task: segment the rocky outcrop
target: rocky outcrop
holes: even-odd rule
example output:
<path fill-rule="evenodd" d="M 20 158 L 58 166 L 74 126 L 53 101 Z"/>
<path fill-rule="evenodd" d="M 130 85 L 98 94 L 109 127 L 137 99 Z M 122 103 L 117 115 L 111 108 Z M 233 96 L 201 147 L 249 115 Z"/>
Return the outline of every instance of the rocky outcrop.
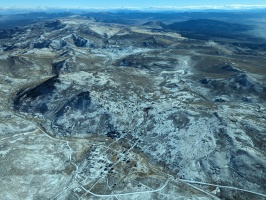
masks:
<path fill-rule="evenodd" d="M 63 71 L 67 70 L 66 61 L 67 60 L 61 60 L 63 61 L 59 61 L 52 63 L 52 73 L 56 75 L 57 75 L 62 71 Z"/>
<path fill-rule="evenodd" d="M 58 76 L 55 76 L 47 80 L 32 88 L 27 88 L 23 89 L 17 93 L 15 98 L 14 99 L 14 109 L 22 112 L 26 112 L 34 114 L 35 113 L 39 113 L 44 114 L 48 111 L 50 106 L 49 103 L 53 97 L 55 89 L 56 89 L 56 83 L 60 83 Z"/>
<path fill-rule="evenodd" d="M 101 135 L 109 133 L 110 129 L 112 126 L 110 123 L 110 117 L 104 109 L 94 101 L 92 102 L 89 92 L 83 92 L 76 95 L 70 99 L 65 102 L 63 106 L 61 106 L 55 114 L 52 120 L 52 127 L 57 134 L 65 136 L 70 135 L 68 136 L 74 135 L 78 136 L 83 135 L 89 135 L 97 133 Z"/>
<path fill-rule="evenodd" d="M 61 29 L 65 26 L 60 20 L 57 20 L 53 21 L 49 21 L 45 23 L 44 27 L 56 30 Z"/>
<path fill-rule="evenodd" d="M 263 85 L 262 85 L 253 78 L 245 74 L 238 74 L 234 76 L 225 80 L 223 79 L 209 79 L 205 78 L 200 80 L 200 83 L 206 87 L 212 89 L 213 94 L 220 95 L 228 95 L 235 98 L 246 99 L 244 98 L 247 94 L 259 96 L 263 98 L 264 93 L 264 89 Z M 214 101 L 219 102 L 224 102 L 225 100 L 221 99 L 223 98 L 219 98 Z M 230 70 L 229 71 L 237 72 L 239 71 L 231 68 L 226 68 Z"/>
<path fill-rule="evenodd" d="M 73 34 L 72 37 L 73 40 L 75 45 L 78 47 L 86 47 L 88 42 L 89 41 L 81 37 L 76 35 L 77 34 Z"/>
<path fill-rule="evenodd" d="M 48 48 L 51 43 L 51 41 L 47 40 L 43 40 L 45 41 L 39 41 L 33 44 L 33 48 L 38 48 L 39 49 L 44 48 Z"/>

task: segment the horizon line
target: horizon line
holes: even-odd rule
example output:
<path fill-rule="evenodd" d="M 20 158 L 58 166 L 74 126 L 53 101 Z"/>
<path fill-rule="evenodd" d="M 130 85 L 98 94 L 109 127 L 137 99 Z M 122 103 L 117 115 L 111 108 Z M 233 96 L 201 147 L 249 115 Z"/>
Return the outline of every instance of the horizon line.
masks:
<path fill-rule="evenodd" d="M 4 7 L 0 7 L 0 10 L 47 10 L 60 9 L 73 10 L 77 9 L 82 10 L 129 10 L 178 10 L 205 10 L 209 9 L 218 10 L 240 10 L 257 9 L 261 9 L 266 8 L 266 4 L 264 5 L 257 5 L 237 4 L 232 4 L 228 5 L 213 5 L 193 6 L 179 6 L 181 7 L 175 6 L 160 6 L 140 7 L 129 7 L 131 6 L 123 7 L 93 7 L 73 6 L 57 6 L 51 7 L 47 6 L 27 7 L 20 7 L 14 6 Z"/>

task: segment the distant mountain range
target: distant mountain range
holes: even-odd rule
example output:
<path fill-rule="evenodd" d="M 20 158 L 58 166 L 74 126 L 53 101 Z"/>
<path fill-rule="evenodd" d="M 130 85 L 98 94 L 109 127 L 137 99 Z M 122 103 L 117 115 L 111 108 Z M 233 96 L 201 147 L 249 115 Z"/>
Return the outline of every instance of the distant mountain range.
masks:
<path fill-rule="evenodd" d="M 151 21 L 143 24 L 143 26 L 146 26 L 150 28 L 156 29 L 160 29 L 172 31 L 175 31 L 186 37 L 196 39 L 212 39 L 213 37 L 228 38 L 238 38 L 242 40 L 246 40 L 248 36 L 249 40 L 251 40 L 250 35 L 246 34 L 246 32 L 252 30 L 256 28 L 256 26 L 247 25 L 245 24 L 231 23 L 218 20 L 204 19 L 191 19 L 193 20 L 188 20 L 180 22 L 176 22 L 169 24 L 168 25 L 159 21 Z"/>
<path fill-rule="evenodd" d="M 102 7 L 98 8 L 79 6 L 81 7 L 51 7 L 47 6 L 29 7 L 15 7 L 17 6 L 9 7 L 0 7 L 0 14 L 15 14 L 31 12 L 78 12 L 76 13 L 83 12 L 100 12 L 104 11 L 113 12 L 134 12 L 138 11 L 145 12 L 152 12 L 165 11 L 169 12 L 169 11 L 173 12 L 194 11 L 201 11 L 206 12 L 213 11 L 217 12 L 224 11 L 241 11 L 241 10 L 254 12 L 256 10 L 260 11 L 261 10 L 265 10 L 266 8 L 266 4 L 264 5 L 248 5 L 238 4 L 234 4 L 232 5 L 227 5 L 217 6 L 213 5 L 197 6 L 185 6 L 181 7 L 173 6 L 165 6 L 159 7 L 154 6 L 145 8 L 141 7 L 120 7 L 106 8 Z"/>

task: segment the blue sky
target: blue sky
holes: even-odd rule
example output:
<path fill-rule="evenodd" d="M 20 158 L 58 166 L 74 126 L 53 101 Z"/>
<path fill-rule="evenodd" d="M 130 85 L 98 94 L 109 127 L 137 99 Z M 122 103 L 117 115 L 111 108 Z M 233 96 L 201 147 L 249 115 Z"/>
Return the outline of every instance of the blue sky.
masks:
<path fill-rule="evenodd" d="M 55 7 L 84 7 L 103 8 L 126 7 L 137 7 L 142 8 L 153 7 L 157 7 L 172 6 L 176 7 L 195 6 L 203 6 L 207 5 L 214 6 L 233 5 L 237 4 L 252 5 L 266 5 L 266 0 L 206 0 L 202 1 L 198 0 L 183 0 L 185 1 L 177 0 L 1 0 L 0 7 L 10 7 L 14 6 L 19 7 L 36 7 L 40 6 Z"/>

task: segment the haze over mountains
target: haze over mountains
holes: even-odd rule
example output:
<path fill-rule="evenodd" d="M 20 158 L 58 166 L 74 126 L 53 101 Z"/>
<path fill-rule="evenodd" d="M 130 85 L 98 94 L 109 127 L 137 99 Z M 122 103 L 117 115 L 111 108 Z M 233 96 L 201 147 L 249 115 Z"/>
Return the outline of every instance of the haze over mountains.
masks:
<path fill-rule="evenodd" d="M 39 12 L 0 16 L 0 158 L 0 196 L 8 199 L 160 199 L 266 199 L 266 140 L 266 65 L 265 11 L 213 12 L 143 12 L 131 10 L 113 12 Z"/>

